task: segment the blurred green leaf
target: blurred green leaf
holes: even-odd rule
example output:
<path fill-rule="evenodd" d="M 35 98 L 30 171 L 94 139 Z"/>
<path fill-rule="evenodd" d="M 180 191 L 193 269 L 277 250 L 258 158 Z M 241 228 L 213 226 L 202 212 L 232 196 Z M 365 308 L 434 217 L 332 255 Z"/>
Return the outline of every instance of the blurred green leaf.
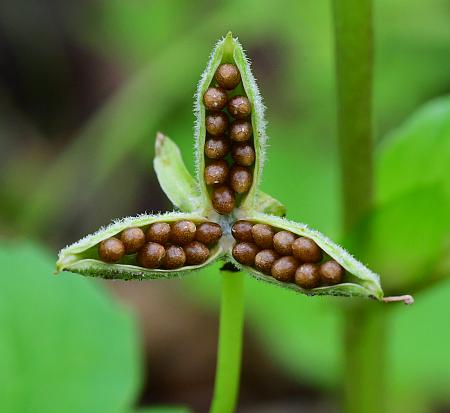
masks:
<path fill-rule="evenodd" d="M 1 244 L 0 245 L 0 264 L 1 268 L 0 293 L 0 412 L 67 413 L 93 412 L 100 413 L 122 412 L 132 405 L 140 384 L 140 361 L 135 324 L 129 313 L 118 307 L 97 283 L 69 275 L 56 278 L 53 274 L 53 259 L 35 245 L 26 243 Z"/>
<path fill-rule="evenodd" d="M 150 407 L 131 412 L 129 413 L 189 413 L 192 411 L 191 410 L 185 407 L 177 406 L 156 406 L 154 407 Z"/>

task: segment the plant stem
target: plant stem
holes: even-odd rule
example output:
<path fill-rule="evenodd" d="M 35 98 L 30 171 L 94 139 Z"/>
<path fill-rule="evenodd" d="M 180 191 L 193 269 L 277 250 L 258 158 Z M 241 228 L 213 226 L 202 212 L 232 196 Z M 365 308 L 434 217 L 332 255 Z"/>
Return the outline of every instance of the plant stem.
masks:
<path fill-rule="evenodd" d="M 343 229 L 347 234 L 371 208 L 373 200 L 373 153 L 372 130 L 372 90 L 373 46 L 372 0 L 334 0 L 335 40 L 338 106 L 338 128 L 343 201 Z M 345 361 L 344 366 L 344 412 L 349 413 L 372 413 L 385 411 L 384 368 L 386 345 L 386 320 L 384 308 L 367 302 L 364 306 L 357 304 L 349 307 L 346 312 L 344 340 Z"/>
<path fill-rule="evenodd" d="M 244 313 L 244 285 L 243 274 L 240 272 L 235 272 L 221 271 L 222 276 L 220 320 L 217 364 L 214 393 L 210 413 L 230 413 L 234 412 L 238 396 L 239 389 Z"/>

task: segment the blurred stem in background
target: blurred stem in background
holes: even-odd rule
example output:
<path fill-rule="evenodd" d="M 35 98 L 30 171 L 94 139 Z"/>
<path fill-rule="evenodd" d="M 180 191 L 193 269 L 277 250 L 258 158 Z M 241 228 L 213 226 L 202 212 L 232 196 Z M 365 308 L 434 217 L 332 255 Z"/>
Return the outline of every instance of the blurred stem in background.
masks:
<path fill-rule="evenodd" d="M 338 129 L 343 201 L 343 230 L 348 234 L 372 206 L 373 200 L 373 154 L 372 121 L 373 41 L 372 0 L 334 0 L 335 45 L 337 81 L 338 117 Z M 344 340 L 344 412 L 349 413 L 368 413 L 385 411 L 383 380 L 385 351 L 385 315 L 382 307 L 376 304 L 364 303 L 349 306 L 346 310 Z"/>
<path fill-rule="evenodd" d="M 241 361 L 243 324 L 244 318 L 244 285 L 242 272 L 230 272 L 221 270 L 222 279 L 221 292 L 220 325 L 218 347 L 216 375 L 214 393 L 210 413 L 234 413 L 239 391 Z"/>

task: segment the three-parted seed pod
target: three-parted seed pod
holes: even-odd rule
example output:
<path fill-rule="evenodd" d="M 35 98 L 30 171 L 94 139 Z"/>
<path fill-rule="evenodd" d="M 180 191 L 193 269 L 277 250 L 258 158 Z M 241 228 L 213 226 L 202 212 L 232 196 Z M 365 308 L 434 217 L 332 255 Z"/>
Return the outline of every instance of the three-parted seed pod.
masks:
<path fill-rule="evenodd" d="M 289 283 L 295 283 L 303 289 L 311 289 L 320 286 L 335 285 L 344 282 L 345 270 L 339 263 L 327 256 L 313 240 L 307 237 L 297 236 L 292 232 L 271 227 L 270 225 L 240 220 L 235 223 L 232 228 L 232 234 L 236 241 L 232 251 L 233 257 L 241 264 L 252 267 L 266 275 L 270 275 L 279 281 Z"/>
<path fill-rule="evenodd" d="M 208 114 L 205 118 L 205 128 L 209 136 L 205 141 L 204 152 L 207 159 L 204 170 L 204 182 L 210 188 L 209 193 L 213 207 L 220 214 L 230 214 L 236 206 L 236 194 L 243 195 L 249 191 L 253 182 L 252 167 L 255 161 L 255 152 L 251 138 L 253 129 L 250 117 L 252 110 L 251 103 L 247 96 L 240 94 L 236 94 L 235 90 L 240 86 L 241 75 L 237 66 L 231 63 L 224 63 L 219 65 L 209 86 L 203 94 L 203 103 Z M 227 156 L 231 147 L 232 157 Z"/>

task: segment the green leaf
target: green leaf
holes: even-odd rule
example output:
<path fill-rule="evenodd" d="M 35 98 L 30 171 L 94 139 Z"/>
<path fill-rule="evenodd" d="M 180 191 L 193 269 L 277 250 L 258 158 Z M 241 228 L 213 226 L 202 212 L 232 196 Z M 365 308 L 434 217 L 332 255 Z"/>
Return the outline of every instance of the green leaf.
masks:
<path fill-rule="evenodd" d="M 145 231 L 148 226 L 155 222 L 172 222 L 182 220 L 189 220 L 197 223 L 207 221 L 204 217 L 196 213 L 169 212 L 164 214 L 154 215 L 142 215 L 124 218 L 116 221 L 104 228 L 99 229 L 96 233 L 88 235 L 75 243 L 61 250 L 56 265 L 57 272 L 68 271 L 88 276 L 110 279 L 151 279 L 176 277 L 202 269 L 212 263 L 224 253 L 220 243 L 212 250 L 208 259 L 203 264 L 183 267 L 175 270 L 155 269 L 148 269 L 136 265 L 136 259 L 135 255 L 126 256 L 117 263 L 106 263 L 100 260 L 98 254 L 98 244 L 105 239 L 118 235 L 126 228 L 135 227 L 141 228 Z"/>
<path fill-rule="evenodd" d="M 52 277 L 52 261 L 46 252 L 32 244 L 22 243 L 1 244 L 0 245 L 0 265 L 2 269 L 0 280 L 0 401 L 0 412 L 67 413 L 93 412 L 100 413 L 120 413 L 132 406 L 140 383 L 140 361 L 135 322 L 131 316 L 110 299 L 100 285 L 86 279 L 63 276 L 59 278 Z"/>
<path fill-rule="evenodd" d="M 200 209 L 198 186 L 196 182 L 187 169 L 184 163 L 178 146 L 169 138 L 158 132 L 156 137 L 155 150 L 154 167 L 161 187 L 173 204 L 182 211 L 187 212 L 191 212 Z"/>

